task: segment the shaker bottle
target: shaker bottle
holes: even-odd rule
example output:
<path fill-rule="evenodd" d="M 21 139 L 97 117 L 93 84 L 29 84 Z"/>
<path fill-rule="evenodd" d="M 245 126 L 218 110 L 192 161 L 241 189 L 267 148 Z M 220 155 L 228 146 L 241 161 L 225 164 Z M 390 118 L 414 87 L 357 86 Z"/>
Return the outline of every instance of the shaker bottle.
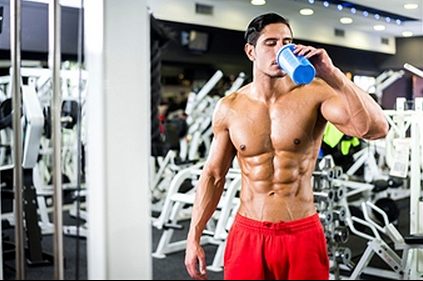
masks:
<path fill-rule="evenodd" d="M 316 74 L 315 68 L 314 67 L 307 58 L 297 55 L 293 53 L 295 45 L 293 44 L 284 45 L 280 50 L 277 55 L 277 62 L 280 68 L 284 70 L 291 78 L 296 84 L 307 84 L 311 82 L 314 78 Z"/>

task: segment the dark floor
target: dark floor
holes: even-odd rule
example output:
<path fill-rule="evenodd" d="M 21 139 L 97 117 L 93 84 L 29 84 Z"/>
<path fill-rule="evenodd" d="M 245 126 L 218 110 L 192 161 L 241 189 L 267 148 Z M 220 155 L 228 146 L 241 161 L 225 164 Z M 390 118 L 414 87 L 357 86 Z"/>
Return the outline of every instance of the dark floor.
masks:
<path fill-rule="evenodd" d="M 73 236 L 65 236 L 64 241 L 65 269 L 65 280 L 87 280 L 86 240 L 84 238 L 78 239 Z M 168 254 L 165 259 L 152 258 L 153 266 L 153 280 L 190 280 L 184 266 L 184 251 Z M 42 265 L 36 266 L 27 265 L 26 270 L 26 280 L 55 280 L 53 265 L 47 263 Z M 367 241 L 362 238 L 350 234 L 348 241 L 344 246 L 350 248 L 352 255 L 351 263 L 357 263 L 361 257 L 366 246 Z M 397 203 L 401 213 L 396 223 L 399 230 L 402 234 L 407 234 L 409 227 L 409 215 L 408 210 L 409 204 L 408 200 L 402 200 Z M 15 261 L 13 258 L 9 259 L 4 258 L 3 273 L 3 280 L 16 280 L 16 274 L 13 269 L 15 266 Z M 53 235 L 44 235 L 42 238 L 42 250 L 48 257 L 53 251 Z M 372 259 L 369 265 L 376 268 L 388 269 L 385 262 L 384 263 L 376 254 Z M 209 265 L 214 257 L 216 246 L 212 245 L 207 245 L 204 247 L 207 255 Z M 162 233 L 162 231 L 152 227 L 153 243 L 153 252 L 156 247 Z M 177 230 L 174 235 L 175 239 L 184 239 L 186 232 L 188 222 L 184 222 L 185 227 L 181 230 Z M 223 272 L 215 272 L 209 271 L 208 276 L 210 280 L 223 280 Z M 391 279 L 383 275 L 379 276 L 375 276 L 364 274 L 360 278 L 364 280 Z M 7 241 L 7 239 L 13 239 L 13 229 L 3 229 L 3 241 Z M 65 224 L 72 224 L 72 218 L 65 216 Z M 341 272 L 341 278 L 348 275 L 348 272 Z"/>
<path fill-rule="evenodd" d="M 41 251 L 37 248 L 30 253 L 28 248 L 26 255 L 28 262 L 25 268 L 25 280 L 56 280 L 55 276 L 54 257 L 54 248 L 53 235 L 41 235 Z M 86 239 L 82 237 L 78 239 L 76 236 L 71 236 L 65 235 L 63 243 L 64 249 L 64 280 L 87 280 L 87 268 L 86 245 Z M 13 247 L 14 235 L 14 228 L 3 228 L 3 280 L 16 280 L 15 261 L 14 254 L 14 249 L 11 250 L 12 255 L 8 254 L 7 248 Z M 66 211 L 64 214 L 64 224 L 69 225 L 76 225 L 75 219 L 71 218 Z M 42 257 L 41 259 L 30 259 L 31 256 Z"/>

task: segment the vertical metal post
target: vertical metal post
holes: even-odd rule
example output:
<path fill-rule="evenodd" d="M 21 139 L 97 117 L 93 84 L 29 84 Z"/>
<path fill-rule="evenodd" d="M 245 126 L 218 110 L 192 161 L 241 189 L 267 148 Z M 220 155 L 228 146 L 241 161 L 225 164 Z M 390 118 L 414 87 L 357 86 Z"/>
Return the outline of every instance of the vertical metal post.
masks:
<path fill-rule="evenodd" d="M 13 126 L 13 132 L 14 148 L 13 152 L 14 166 L 14 206 L 15 228 L 15 246 L 16 280 L 21 280 L 25 279 L 25 246 L 23 220 L 23 197 L 22 193 L 23 187 L 23 171 L 21 163 L 22 155 L 21 110 L 21 75 L 20 71 L 21 59 L 21 0 L 11 1 L 11 33 L 11 42 L 12 88 Z"/>
<path fill-rule="evenodd" d="M 52 87 L 53 91 L 52 106 L 52 133 L 53 155 L 53 174 L 54 202 L 54 225 L 55 229 L 54 234 L 54 255 L 55 277 L 56 280 L 64 280 L 64 264 L 63 241 L 63 226 L 62 193 L 61 144 L 61 81 L 60 77 L 61 59 L 61 33 L 61 9 L 59 0 L 54 0 L 49 3 L 49 64 L 52 74 Z"/>
<path fill-rule="evenodd" d="M 420 135 L 421 131 L 420 127 L 423 114 L 423 98 L 419 97 L 414 100 L 415 109 L 414 107 L 413 118 L 411 126 L 411 168 L 410 175 L 411 173 L 410 192 L 410 234 L 420 233 L 422 221 L 423 218 L 419 217 L 419 202 L 421 197 L 422 187 L 421 179 L 422 157 L 420 144 L 422 136 Z M 423 255 L 423 249 L 416 249 L 413 254 L 412 264 L 410 270 L 410 279 L 414 279 L 416 280 L 420 278 L 419 271 L 423 263 L 422 259 Z"/>

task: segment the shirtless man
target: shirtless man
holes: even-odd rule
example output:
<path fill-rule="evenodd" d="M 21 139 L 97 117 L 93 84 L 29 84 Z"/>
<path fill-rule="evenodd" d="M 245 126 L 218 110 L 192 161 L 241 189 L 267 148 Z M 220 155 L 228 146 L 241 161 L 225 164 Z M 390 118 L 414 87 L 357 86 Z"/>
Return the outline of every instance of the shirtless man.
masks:
<path fill-rule="evenodd" d="M 197 186 L 185 256 L 185 265 L 190 276 L 195 279 L 207 280 L 205 253 L 199 242 L 206 224 L 215 210 L 224 189 L 225 177 L 236 155 L 242 174 L 242 185 L 240 193 L 240 206 L 228 235 L 224 259 L 224 280 L 245 280 L 288 279 L 305 280 L 329 278 L 329 261 L 324 231 L 315 207 L 311 180 L 326 124 L 330 122 L 347 135 L 372 140 L 385 137 L 388 130 L 388 124 L 383 112 L 374 99 L 345 76 L 333 63 L 325 50 L 297 44 L 294 52 L 309 58 L 316 70 L 316 78 L 308 85 L 296 85 L 286 73 L 280 69 L 276 61 L 276 55 L 282 46 L 293 42 L 292 30 L 284 18 L 277 14 L 270 13 L 260 15 L 251 21 L 245 34 L 245 53 L 253 63 L 253 77 L 252 82 L 220 100 L 213 115 L 213 127 L 214 137 L 211 149 Z"/>

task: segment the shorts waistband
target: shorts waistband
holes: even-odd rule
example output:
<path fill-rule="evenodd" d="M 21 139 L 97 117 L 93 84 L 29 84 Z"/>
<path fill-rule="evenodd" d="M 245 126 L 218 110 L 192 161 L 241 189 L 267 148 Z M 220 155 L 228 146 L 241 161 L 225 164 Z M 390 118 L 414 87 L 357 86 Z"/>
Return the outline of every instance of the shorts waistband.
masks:
<path fill-rule="evenodd" d="M 316 227 L 322 227 L 318 213 L 301 219 L 286 222 L 282 221 L 274 223 L 267 221 L 259 221 L 249 218 L 237 213 L 234 220 L 234 224 L 239 228 L 244 229 L 250 231 L 257 231 L 263 234 L 267 233 L 272 235 L 277 234 L 291 234 L 309 229 L 313 229 Z"/>

